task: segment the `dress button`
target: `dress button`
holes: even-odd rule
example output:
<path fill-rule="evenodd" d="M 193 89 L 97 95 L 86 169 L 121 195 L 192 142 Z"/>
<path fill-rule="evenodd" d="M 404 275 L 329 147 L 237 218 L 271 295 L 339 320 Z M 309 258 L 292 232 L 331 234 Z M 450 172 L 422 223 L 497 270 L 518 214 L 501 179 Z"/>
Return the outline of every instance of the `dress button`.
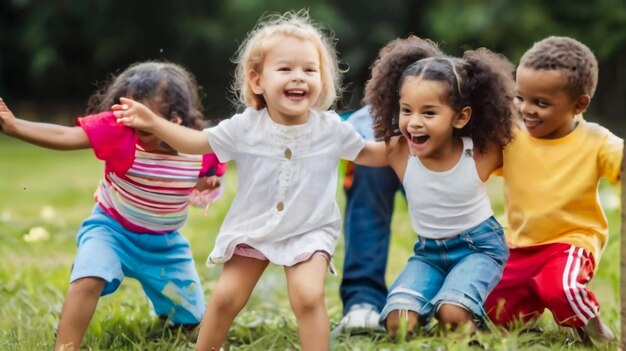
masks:
<path fill-rule="evenodd" d="M 286 148 L 284 152 L 284 157 L 288 160 L 290 160 L 292 156 L 292 151 L 288 148 Z"/>
<path fill-rule="evenodd" d="M 281 211 L 283 211 L 284 207 L 284 205 L 282 201 L 280 202 L 276 205 L 276 209 L 280 212 Z"/>

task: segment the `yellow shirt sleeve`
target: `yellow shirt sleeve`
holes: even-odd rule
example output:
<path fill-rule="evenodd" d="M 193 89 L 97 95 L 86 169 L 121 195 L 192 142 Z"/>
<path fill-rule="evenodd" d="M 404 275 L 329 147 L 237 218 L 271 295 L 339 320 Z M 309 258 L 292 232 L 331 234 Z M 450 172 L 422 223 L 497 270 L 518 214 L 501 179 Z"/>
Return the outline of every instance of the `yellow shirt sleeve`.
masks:
<path fill-rule="evenodd" d="M 622 139 L 611 133 L 609 133 L 606 138 L 599 151 L 598 160 L 599 173 L 613 184 L 620 182 L 621 172 L 621 166 L 623 154 L 624 143 Z"/>

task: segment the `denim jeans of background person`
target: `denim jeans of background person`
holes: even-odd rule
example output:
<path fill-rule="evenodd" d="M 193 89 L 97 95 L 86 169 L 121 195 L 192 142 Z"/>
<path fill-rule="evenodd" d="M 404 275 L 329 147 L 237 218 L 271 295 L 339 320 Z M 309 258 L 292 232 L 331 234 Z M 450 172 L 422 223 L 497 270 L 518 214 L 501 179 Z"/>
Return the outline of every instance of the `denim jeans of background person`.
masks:
<path fill-rule="evenodd" d="M 391 167 L 370 167 L 350 164 L 346 176 L 349 177 L 352 169 L 352 178 L 347 178 L 344 184 L 346 195 L 346 205 L 344 219 L 345 252 L 342 281 L 340 287 L 340 294 L 343 304 L 343 318 L 332 334 L 337 335 L 343 332 L 354 333 L 384 330 L 379 323 L 379 314 L 385 304 L 387 293 L 387 287 L 385 281 L 385 273 L 390 242 L 390 229 L 396 192 L 402 189 L 401 184 Z M 347 121 L 367 140 L 373 140 L 373 119 L 367 106 L 366 106 L 347 116 Z"/>

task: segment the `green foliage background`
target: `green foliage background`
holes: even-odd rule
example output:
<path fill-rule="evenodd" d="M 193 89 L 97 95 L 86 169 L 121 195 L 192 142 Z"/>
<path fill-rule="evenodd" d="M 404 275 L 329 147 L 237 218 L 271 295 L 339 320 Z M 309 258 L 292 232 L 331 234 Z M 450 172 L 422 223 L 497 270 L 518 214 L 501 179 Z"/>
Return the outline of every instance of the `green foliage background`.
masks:
<path fill-rule="evenodd" d="M 552 1 L 478 0 L 389 0 L 381 1 L 367 0 L 317 1 L 293 0 L 184 0 L 83 1 L 5 0 L 0 3 L 0 95 L 15 103 L 24 102 L 41 119 L 48 119 L 50 109 L 66 112 L 68 121 L 82 112 L 88 95 L 113 72 L 118 72 L 134 62 L 151 59 L 166 59 L 182 64 L 194 72 L 203 88 L 207 116 L 219 119 L 234 113 L 230 100 L 229 87 L 233 66 L 230 59 L 241 41 L 262 15 L 294 9 L 309 8 L 311 17 L 334 33 L 343 67 L 348 69 L 344 76 L 346 95 L 338 104 L 339 109 L 354 109 L 359 105 L 364 83 L 369 78 L 369 67 L 381 47 L 390 40 L 412 34 L 429 38 L 441 44 L 446 52 L 457 56 L 466 49 L 484 46 L 504 54 L 515 62 L 532 43 L 549 35 L 568 35 L 584 42 L 595 52 L 600 62 L 600 84 L 589 114 L 613 130 L 624 131 L 620 118 L 626 107 L 626 69 L 622 66 L 626 59 L 626 3 L 622 0 L 556 0 Z"/>

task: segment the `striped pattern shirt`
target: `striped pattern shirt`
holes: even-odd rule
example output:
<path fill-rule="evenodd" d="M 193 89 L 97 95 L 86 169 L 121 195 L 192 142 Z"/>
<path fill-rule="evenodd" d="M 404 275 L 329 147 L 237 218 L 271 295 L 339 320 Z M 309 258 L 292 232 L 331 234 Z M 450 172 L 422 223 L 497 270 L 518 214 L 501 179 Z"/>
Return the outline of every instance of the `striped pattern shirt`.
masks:
<path fill-rule="evenodd" d="M 77 124 L 81 126 L 87 134 L 97 157 L 105 161 L 105 175 L 93 197 L 103 210 L 123 225 L 126 229 L 139 233 L 160 234 L 178 230 L 186 221 L 188 214 L 189 196 L 195 187 L 201 173 L 212 166 L 216 166 L 218 161 L 215 157 L 179 154 L 175 155 L 147 152 L 137 145 L 137 140 L 134 130 L 116 122 L 115 118 L 110 112 L 79 118 Z M 211 161 L 216 165 L 208 165 Z"/>
<path fill-rule="evenodd" d="M 135 160 L 125 175 L 119 175 L 114 172 L 107 173 L 96 192 L 95 199 L 105 211 L 119 221 L 125 228 L 137 232 L 164 233 L 176 230 L 182 226 L 187 219 L 189 200 L 189 195 L 195 186 L 202 164 L 201 156 L 177 155 L 170 155 L 150 153 L 137 148 L 135 152 Z"/>

